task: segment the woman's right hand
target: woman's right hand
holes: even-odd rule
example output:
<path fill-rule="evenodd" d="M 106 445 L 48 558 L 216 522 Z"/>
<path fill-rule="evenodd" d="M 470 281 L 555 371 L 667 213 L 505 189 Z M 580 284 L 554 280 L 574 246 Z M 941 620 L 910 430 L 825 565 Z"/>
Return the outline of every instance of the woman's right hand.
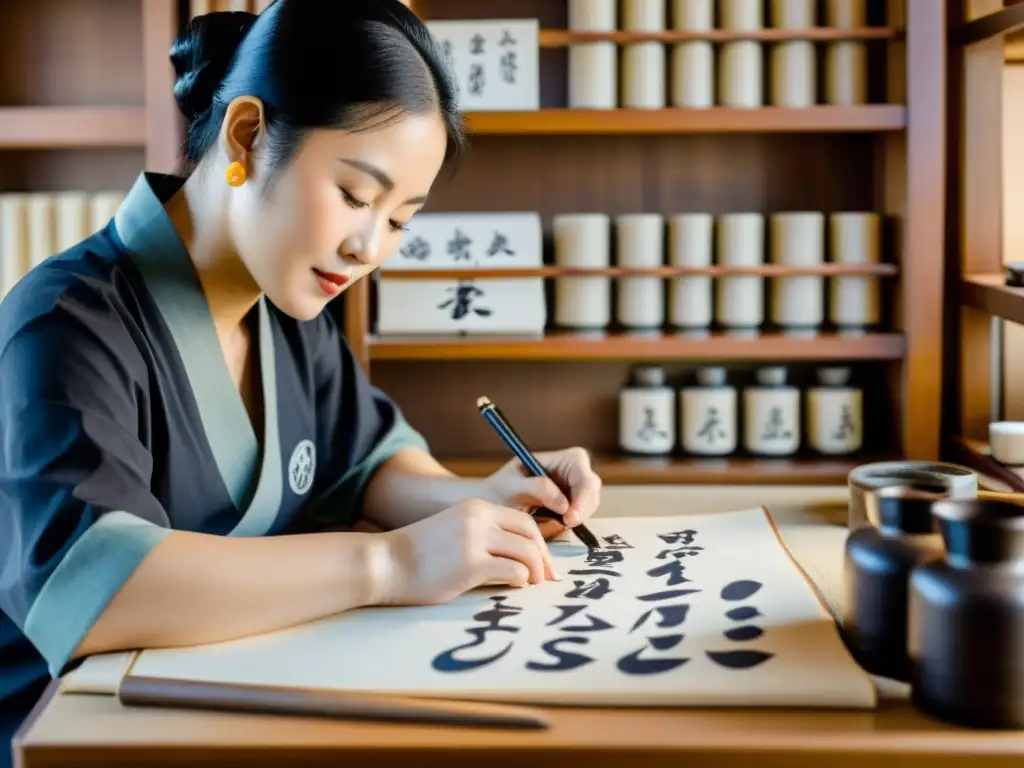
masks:
<path fill-rule="evenodd" d="M 558 579 L 548 547 L 535 520 L 525 512 L 478 499 L 470 499 L 407 526 L 380 534 L 385 544 L 387 566 L 384 570 L 380 603 L 390 605 L 434 604 L 446 602 L 469 590 L 487 583 L 505 584 L 518 587 Z"/>

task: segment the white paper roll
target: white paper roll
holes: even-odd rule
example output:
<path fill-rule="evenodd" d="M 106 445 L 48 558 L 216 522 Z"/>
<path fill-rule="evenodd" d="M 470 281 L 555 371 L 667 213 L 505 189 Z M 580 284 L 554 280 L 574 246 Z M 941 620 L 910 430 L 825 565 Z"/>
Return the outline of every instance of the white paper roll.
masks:
<path fill-rule="evenodd" d="M 835 212 L 830 215 L 830 250 L 832 261 L 845 264 L 875 264 L 881 262 L 881 215 L 871 212 Z"/>
<path fill-rule="evenodd" d="M 124 200 L 126 193 L 119 191 L 107 191 L 91 194 L 89 202 L 89 228 L 90 234 L 98 231 L 106 226 L 115 215 L 117 210 Z"/>
<path fill-rule="evenodd" d="M 709 213 L 687 213 L 672 216 L 669 220 L 668 245 L 670 265 L 682 267 L 709 267 L 713 260 L 713 216 Z M 670 285 L 669 304 L 669 324 L 676 328 L 690 330 L 703 330 L 709 328 L 713 320 L 712 305 L 712 276 L 699 275 L 673 278 Z"/>
<path fill-rule="evenodd" d="M 825 240 L 824 215 L 819 212 L 782 212 L 771 215 L 771 261 L 776 264 L 794 266 L 812 266 L 824 263 Z M 782 327 L 803 332 L 816 331 L 824 321 L 824 277 L 810 276 L 772 277 L 772 291 L 771 314 L 772 322 Z"/>
<path fill-rule="evenodd" d="M 9 292 L 31 267 L 28 240 L 27 196 L 23 194 L 9 193 L 0 193 L 0 299 Z"/>
<path fill-rule="evenodd" d="M 815 45 L 812 41 L 798 40 L 775 44 L 771 51 L 771 81 L 772 101 L 773 105 L 795 108 L 803 108 L 813 106 L 817 100 L 817 67 L 815 57 Z"/>
<path fill-rule="evenodd" d="M 714 106 L 715 79 L 714 52 L 712 43 L 708 41 L 692 41 L 673 45 L 671 60 L 671 102 L 674 107 L 687 108 L 709 108 Z"/>
<path fill-rule="evenodd" d="M 568 29 L 579 31 L 615 31 L 617 27 L 616 0 L 568 0 Z"/>
<path fill-rule="evenodd" d="M 622 29 L 633 31 L 663 31 L 666 27 L 666 0 L 623 0 L 622 11 Z"/>
<path fill-rule="evenodd" d="M 660 214 L 621 214 L 617 219 L 617 262 L 620 267 L 651 268 L 664 266 L 664 221 Z M 665 322 L 664 295 L 664 282 L 661 277 L 631 276 L 619 278 L 617 289 L 617 318 L 620 324 L 629 329 L 646 330 L 660 328 Z"/>
<path fill-rule="evenodd" d="M 758 30 L 764 27 L 762 0 L 720 0 L 719 6 L 721 17 L 721 27 L 728 30 L 743 31 Z"/>
<path fill-rule="evenodd" d="M 610 217 L 602 213 L 582 213 L 578 214 L 561 214 L 553 217 L 554 252 L 556 266 L 587 268 L 602 268 L 610 266 L 611 236 Z M 609 325 L 611 316 L 611 278 L 599 276 L 581 277 L 558 277 L 555 281 L 555 324 L 562 328 L 583 331 L 603 330 Z"/>
<path fill-rule="evenodd" d="M 881 217 L 876 213 L 842 212 L 830 215 L 830 251 L 832 261 L 841 264 L 872 264 L 881 262 Z M 830 304 L 830 320 L 839 327 L 861 328 L 877 324 L 881 315 L 881 303 L 879 279 L 874 277 L 852 276 L 831 277 Z"/>
<path fill-rule="evenodd" d="M 849 29 L 863 27 L 867 25 L 866 4 L 865 0 L 826 0 L 826 22 L 828 27 Z"/>
<path fill-rule="evenodd" d="M 663 109 L 666 104 L 666 54 L 665 45 L 660 42 L 645 42 L 623 46 L 622 65 L 623 69 L 622 80 L 622 103 L 625 108 L 646 109 Z"/>
<path fill-rule="evenodd" d="M 729 213 L 718 217 L 718 263 L 723 266 L 758 266 L 764 264 L 764 216 L 758 213 Z M 752 329 L 760 327 L 764 320 L 763 277 L 756 276 L 719 277 L 717 289 L 717 319 L 721 325 L 731 329 Z"/>
<path fill-rule="evenodd" d="M 56 253 L 56 224 L 54 214 L 54 198 L 51 194 L 43 193 L 30 193 L 27 197 L 29 259 L 32 266 L 36 266 Z"/>
<path fill-rule="evenodd" d="M 90 235 L 89 224 L 89 197 L 86 193 L 78 192 L 62 192 L 55 195 L 54 205 L 55 233 L 55 252 L 62 252 L 76 245 Z"/>
<path fill-rule="evenodd" d="M 836 41 L 827 44 L 825 62 L 825 96 L 827 104 L 838 105 L 854 105 L 867 103 L 867 49 L 864 41 Z"/>
<path fill-rule="evenodd" d="M 618 102 L 617 84 L 618 76 L 617 45 L 612 42 L 596 42 L 569 46 L 569 75 L 568 102 L 570 108 L 585 109 L 616 109 Z"/>
<path fill-rule="evenodd" d="M 721 46 L 719 83 L 720 89 L 720 102 L 723 106 L 737 108 L 757 108 L 763 106 L 763 74 L 762 47 L 759 42 L 747 40 L 726 42 Z"/>
<path fill-rule="evenodd" d="M 714 0 L 673 0 L 672 9 L 672 25 L 675 30 L 682 30 L 707 31 L 714 28 Z"/>
<path fill-rule="evenodd" d="M 771 22 L 773 27 L 784 29 L 806 29 L 816 26 L 816 20 L 817 0 L 771 0 Z"/>

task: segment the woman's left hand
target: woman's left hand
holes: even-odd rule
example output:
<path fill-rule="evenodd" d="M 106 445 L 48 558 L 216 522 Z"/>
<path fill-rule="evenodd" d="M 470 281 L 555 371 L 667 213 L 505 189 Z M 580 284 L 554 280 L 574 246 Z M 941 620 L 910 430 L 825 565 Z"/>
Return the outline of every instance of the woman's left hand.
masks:
<path fill-rule="evenodd" d="M 543 507 L 563 516 L 565 526 L 574 527 L 584 522 L 592 516 L 599 506 L 602 482 L 591 466 L 589 455 L 584 449 L 576 447 L 557 451 L 536 453 L 535 457 L 551 477 L 535 477 L 528 475 L 519 459 L 512 459 L 496 472 L 487 478 L 488 500 L 528 512 L 535 508 Z M 538 518 L 537 521 L 545 538 L 550 538 L 561 533 L 566 528 L 556 520 Z"/>

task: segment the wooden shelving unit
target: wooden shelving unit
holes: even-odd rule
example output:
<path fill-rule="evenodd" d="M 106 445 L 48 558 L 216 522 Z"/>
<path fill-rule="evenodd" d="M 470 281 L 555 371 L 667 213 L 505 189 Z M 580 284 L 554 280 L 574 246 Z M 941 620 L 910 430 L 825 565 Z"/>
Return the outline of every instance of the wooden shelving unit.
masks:
<path fill-rule="evenodd" d="M 950 19 L 948 63 L 948 222 L 946 274 L 948 308 L 946 317 L 945 388 L 943 413 L 944 455 L 1024 493 L 1024 476 L 992 458 L 988 446 L 988 423 L 1000 420 L 1003 409 L 1001 345 L 996 346 L 1004 322 L 1024 323 L 1024 289 L 1008 286 L 1003 262 L 1020 260 L 1016 256 L 1005 257 L 1003 245 L 1003 216 L 1014 214 L 1003 210 L 1003 82 L 1005 63 L 1020 60 L 1024 35 L 1024 5 L 992 0 L 948 0 Z"/>
<path fill-rule="evenodd" d="M 179 0 L 85 0 L 71 3 L 60 0 L 12 0 L 3 5 L 4 22 L 0 34 L 0 192 L 127 190 L 142 169 L 170 171 L 176 167 L 181 128 L 173 97 L 173 72 L 167 55 L 179 28 L 181 9 Z"/>
<path fill-rule="evenodd" d="M 121 107 L 0 107 L 0 149 L 52 149 L 57 148 L 144 147 L 146 140 L 146 114 L 144 108 Z"/>
<path fill-rule="evenodd" d="M 906 127 L 906 109 L 899 105 L 865 105 L 852 107 L 823 106 L 801 109 L 766 107 L 755 110 L 726 108 L 696 109 L 670 108 L 659 110 L 592 110 L 549 108 L 534 112 L 468 113 L 467 118 L 468 131 L 474 135 L 535 135 L 543 136 L 576 135 L 671 135 L 698 133 L 731 133 L 752 134 L 782 132 L 788 133 L 835 132 L 843 133 L 899 131 Z"/>
<path fill-rule="evenodd" d="M 809 210 L 869 210 L 882 214 L 887 224 L 885 263 L 858 272 L 882 277 L 886 325 L 862 336 L 840 336 L 827 327 L 813 339 L 784 336 L 767 328 L 755 339 L 713 332 L 704 339 L 666 333 L 648 338 L 611 332 L 599 339 L 567 335 L 551 327 L 543 338 L 382 337 L 375 333 L 374 286 L 357 285 L 346 296 L 347 337 L 375 383 L 394 397 L 452 469 L 470 474 L 488 473 L 502 463 L 503 450 L 475 412 L 474 399 L 484 393 L 499 403 L 536 450 L 578 444 L 590 450 L 606 483 L 842 483 L 855 464 L 882 457 L 939 458 L 943 274 L 935 269 L 943 251 L 946 20 L 943 5 L 932 0 L 869 1 L 871 26 L 855 29 L 594 33 L 567 30 L 566 3 L 541 0 L 414 0 L 410 4 L 423 19 L 537 18 L 541 29 L 541 110 L 530 112 L 469 113 L 466 118 L 474 149 L 469 163 L 453 181 L 436 185 L 427 211 L 538 210 L 549 236 L 551 216 L 562 212 L 655 213 Z M 661 363 L 672 377 L 699 365 L 720 364 L 741 372 L 768 362 L 790 364 L 803 382 L 816 364 L 853 365 L 866 381 L 865 422 L 873 434 L 861 454 L 840 460 L 804 455 L 789 462 L 738 456 L 712 462 L 683 456 L 654 460 L 621 457 L 617 450 L 617 394 L 632 363 Z M 783 40 L 865 40 L 871 59 L 868 103 L 851 106 L 820 105 L 808 108 L 593 110 L 567 108 L 567 47 L 607 40 L 622 45 L 654 39 L 668 45 L 698 39 L 720 43 L 747 38 L 764 43 L 766 74 L 769 46 Z M 469 277 L 461 272 L 386 271 L 386 279 L 432 280 Z M 501 271 L 500 276 L 557 278 L 571 273 L 550 264 L 539 270 Z M 685 274 L 738 275 L 741 270 L 677 270 L 667 267 L 646 272 L 668 278 Z M 746 273 L 770 277 L 793 273 L 767 264 Z M 836 276 L 843 268 L 828 264 L 803 273 Z M 613 268 L 590 273 L 616 277 L 639 272 Z M 476 279 L 500 274 L 474 271 Z"/>
<path fill-rule="evenodd" d="M 369 357 L 374 361 L 485 360 L 512 360 L 537 362 L 600 361 L 674 362 L 682 360 L 694 362 L 739 361 L 768 363 L 781 360 L 792 361 L 836 362 L 870 360 L 901 360 L 905 353 L 905 341 L 903 335 L 892 333 L 845 337 L 834 334 L 806 339 L 790 337 L 777 334 L 746 338 L 716 333 L 702 339 L 668 335 L 651 337 L 610 334 L 604 338 L 589 339 L 553 332 L 540 339 L 445 338 L 421 338 L 369 337 Z"/>
<path fill-rule="evenodd" d="M 945 194 L 947 26 L 945 8 L 934 0 L 870 0 L 871 26 L 862 29 L 691 33 L 569 33 L 564 2 L 553 0 L 416 0 L 410 4 L 424 18 L 537 18 L 540 23 L 542 109 L 535 112 L 468 113 L 473 148 L 470 160 L 453 181 L 438 181 L 428 211 L 539 210 L 547 227 L 554 213 L 580 211 L 663 213 L 802 210 L 879 212 L 887 221 L 885 264 L 859 270 L 826 265 L 810 275 L 871 274 L 883 279 L 886 325 L 860 337 L 839 336 L 826 327 L 817 338 L 786 337 L 769 330 L 755 340 L 714 333 L 702 340 L 666 334 L 644 339 L 612 332 L 604 339 L 582 339 L 553 332 L 541 339 L 382 339 L 375 334 L 372 281 L 359 282 L 337 305 L 349 342 L 374 382 L 388 392 L 452 468 L 474 475 L 501 464 L 504 451 L 475 411 L 475 397 L 487 393 L 501 404 L 534 449 L 580 444 L 590 449 L 607 483 L 840 483 L 854 464 L 883 457 L 939 458 L 942 363 L 942 303 Z M 184 127 L 174 105 L 168 49 L 189 11 L 187 0 L 12 0 L 5 4 L 0 50 L 0 191 L 126 189 L 140 170 L 174 171 Z M 791 363 L 803 382 L 816 364 L 852 364 L 866 382 L 865 422 L 873 433 L 862 454 L 840 460 L 803 455 L 789 462 L 736 456 L 725 460 L 625 458 L 616 453 L 616 396 L 630 366 L 641 361 L 658 362 L 673 374 L 710 361 L 745 370 L 768 361 Z M 865 40 L 871 53 L 870 100 L 863 105 L 757 109 L 567 110 L 567 46 L 599 39 L 624 44 L 655 38 L 668 45 L 689 40 L 760 40 L 767 47 L 783 39 Z M 533 275 L 551 280 L 570 273 L 547 266 Z M 753 272 L 768 278 L 790 273 L 768 265 Z M 997 274 L 1001 268 L 987 264 L 964 274 Z M 993 127 L 972 125 L 972 133 L 991 139 Z M 666 278 L 687 273 L 666 268 L 657 273 Z M 698 274 L 741 274 L 713 268 Z"/>

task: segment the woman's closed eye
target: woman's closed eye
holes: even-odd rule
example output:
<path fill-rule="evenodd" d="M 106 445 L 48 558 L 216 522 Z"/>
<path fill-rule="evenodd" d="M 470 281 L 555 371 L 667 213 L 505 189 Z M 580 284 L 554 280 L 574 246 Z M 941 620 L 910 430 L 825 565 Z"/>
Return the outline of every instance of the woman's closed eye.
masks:
<path fill-rule="evenodd" d="M 363 202 L 357 199 L 343 188 L 339 188 L 340 191 L 347 204 L 351 207 L 358 210 L 370 207 L 369 204 Z M 407 227 L 400 223 L 393 220 L 389 220 L 389 228 L 394 232 L 407 231 Z"/>

